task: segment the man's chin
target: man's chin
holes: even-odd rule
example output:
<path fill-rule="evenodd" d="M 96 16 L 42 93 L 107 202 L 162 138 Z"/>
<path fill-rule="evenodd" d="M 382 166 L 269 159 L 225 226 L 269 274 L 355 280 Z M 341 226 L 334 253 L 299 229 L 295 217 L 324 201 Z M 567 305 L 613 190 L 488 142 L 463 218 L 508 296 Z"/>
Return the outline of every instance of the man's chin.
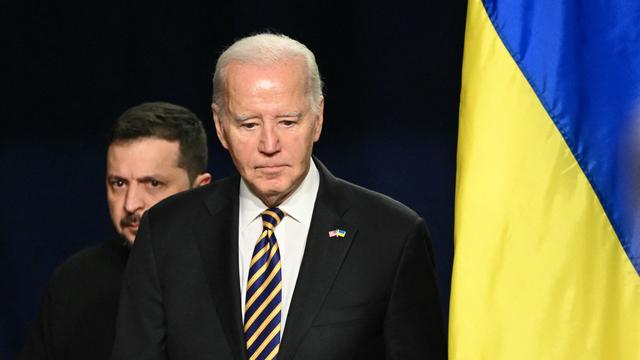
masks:
<path fill-rule="evenodd" d="M 133 244 L 137 233 L 137 231 L 133 231 L 129 229 L 125 229 L 121 234 L 122 237 L 131 245 Z"/>
<path fill-rule="evenodd" d="M 262 187 L 257 189 L 258 191 L 254 194 L 257 196 L 268 206 L 276 206 L 280 204 L 292 193 L 291 189 L 283 186 L 281 187 Z"/>

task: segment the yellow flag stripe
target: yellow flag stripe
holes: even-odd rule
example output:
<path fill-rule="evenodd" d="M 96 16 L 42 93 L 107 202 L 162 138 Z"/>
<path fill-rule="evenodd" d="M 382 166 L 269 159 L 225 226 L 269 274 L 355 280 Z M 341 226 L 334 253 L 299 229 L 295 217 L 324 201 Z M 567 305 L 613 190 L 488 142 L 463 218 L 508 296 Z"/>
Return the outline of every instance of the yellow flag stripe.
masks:
<path fill-rule="evenodd" d="M 640 359 L 640 282 L 593 190 L 562 137 L 495 31 L 480 0 L 470 0 L 468 5 L 460 111 L 455 210 L 455 251 L 449 323 L 449 359 Z"/>

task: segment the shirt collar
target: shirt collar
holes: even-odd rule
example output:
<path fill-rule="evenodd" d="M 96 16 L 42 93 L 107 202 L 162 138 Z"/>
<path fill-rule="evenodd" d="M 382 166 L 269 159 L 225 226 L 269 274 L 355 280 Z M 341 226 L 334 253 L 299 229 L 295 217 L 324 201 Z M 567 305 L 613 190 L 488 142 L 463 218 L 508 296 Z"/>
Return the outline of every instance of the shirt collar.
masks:
<path fill-rule="evenodd" d="M 310 224 L 314 206 L 319 186 L 320 179 L 318 170 L 312 159 L 309 170 L 300 185 L 278 208 L 287 214 L 287 216 L 300 223 L 308 225 Z M 267 207 L 258 197 L 251 192 L 244 179 L 241 179 L 239 194 L 239 228 L 242 230 L 257 218 Z"/>

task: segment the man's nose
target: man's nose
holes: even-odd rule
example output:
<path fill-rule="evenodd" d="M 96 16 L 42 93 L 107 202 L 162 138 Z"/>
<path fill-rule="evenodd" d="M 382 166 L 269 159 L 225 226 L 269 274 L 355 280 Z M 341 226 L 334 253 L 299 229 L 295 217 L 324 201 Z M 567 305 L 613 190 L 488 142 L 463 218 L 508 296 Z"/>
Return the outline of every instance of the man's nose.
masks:
<path fill-rule="evenodd" d="M 280 146 L 279 137 L 277 133 L 277 128 L 270 126 L 265 126 L 262 130 L 260 136 L 259 151 L 265 154 L 270 155 L 274 154 L 280 151 Z"/>
<path fill-rule="evenodd" d="M 139 190 L 136 185 L 133 185 L 128 187 L 126 194 L 124 205 L 124 209 L 129 213 L 134 213 L 140 210 L 143 210 L 145 205 L 143 195 L 143 193 L 140 188 Z"/>

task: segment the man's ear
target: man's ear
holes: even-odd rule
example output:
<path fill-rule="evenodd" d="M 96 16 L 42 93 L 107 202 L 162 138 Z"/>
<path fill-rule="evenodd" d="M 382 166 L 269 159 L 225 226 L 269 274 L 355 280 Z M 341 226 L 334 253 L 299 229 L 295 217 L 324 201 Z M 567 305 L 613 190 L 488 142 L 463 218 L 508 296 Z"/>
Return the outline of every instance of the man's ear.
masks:
<path fill-rule="evenodd" d="M 319 139 L 321 134 L 323 123 L 323 115 L 324 101 L 324 97 L 321 97 L 320 100 L 318 113 L 315 124 L 314 129 L 314 142 L 317 142 Z"/>
<path fill-rule="evenodd" d="M 220 142 L 225 149 L 229 149 L 228 148 L 225 136 L 224 128 L 222 124 L 222 121 L 220 109 L 217 104 L 212 104 L 211 106 L 213 118 L 217 136 Z"/>
<path fill-rule="evenodd" d="M 197 176 L 194 180 L 192 184 L 192 188 L 193 188 L 205 185 L 210 183 L 212 179 L 212 175 L 209 173 L 202 173 Z"/>

